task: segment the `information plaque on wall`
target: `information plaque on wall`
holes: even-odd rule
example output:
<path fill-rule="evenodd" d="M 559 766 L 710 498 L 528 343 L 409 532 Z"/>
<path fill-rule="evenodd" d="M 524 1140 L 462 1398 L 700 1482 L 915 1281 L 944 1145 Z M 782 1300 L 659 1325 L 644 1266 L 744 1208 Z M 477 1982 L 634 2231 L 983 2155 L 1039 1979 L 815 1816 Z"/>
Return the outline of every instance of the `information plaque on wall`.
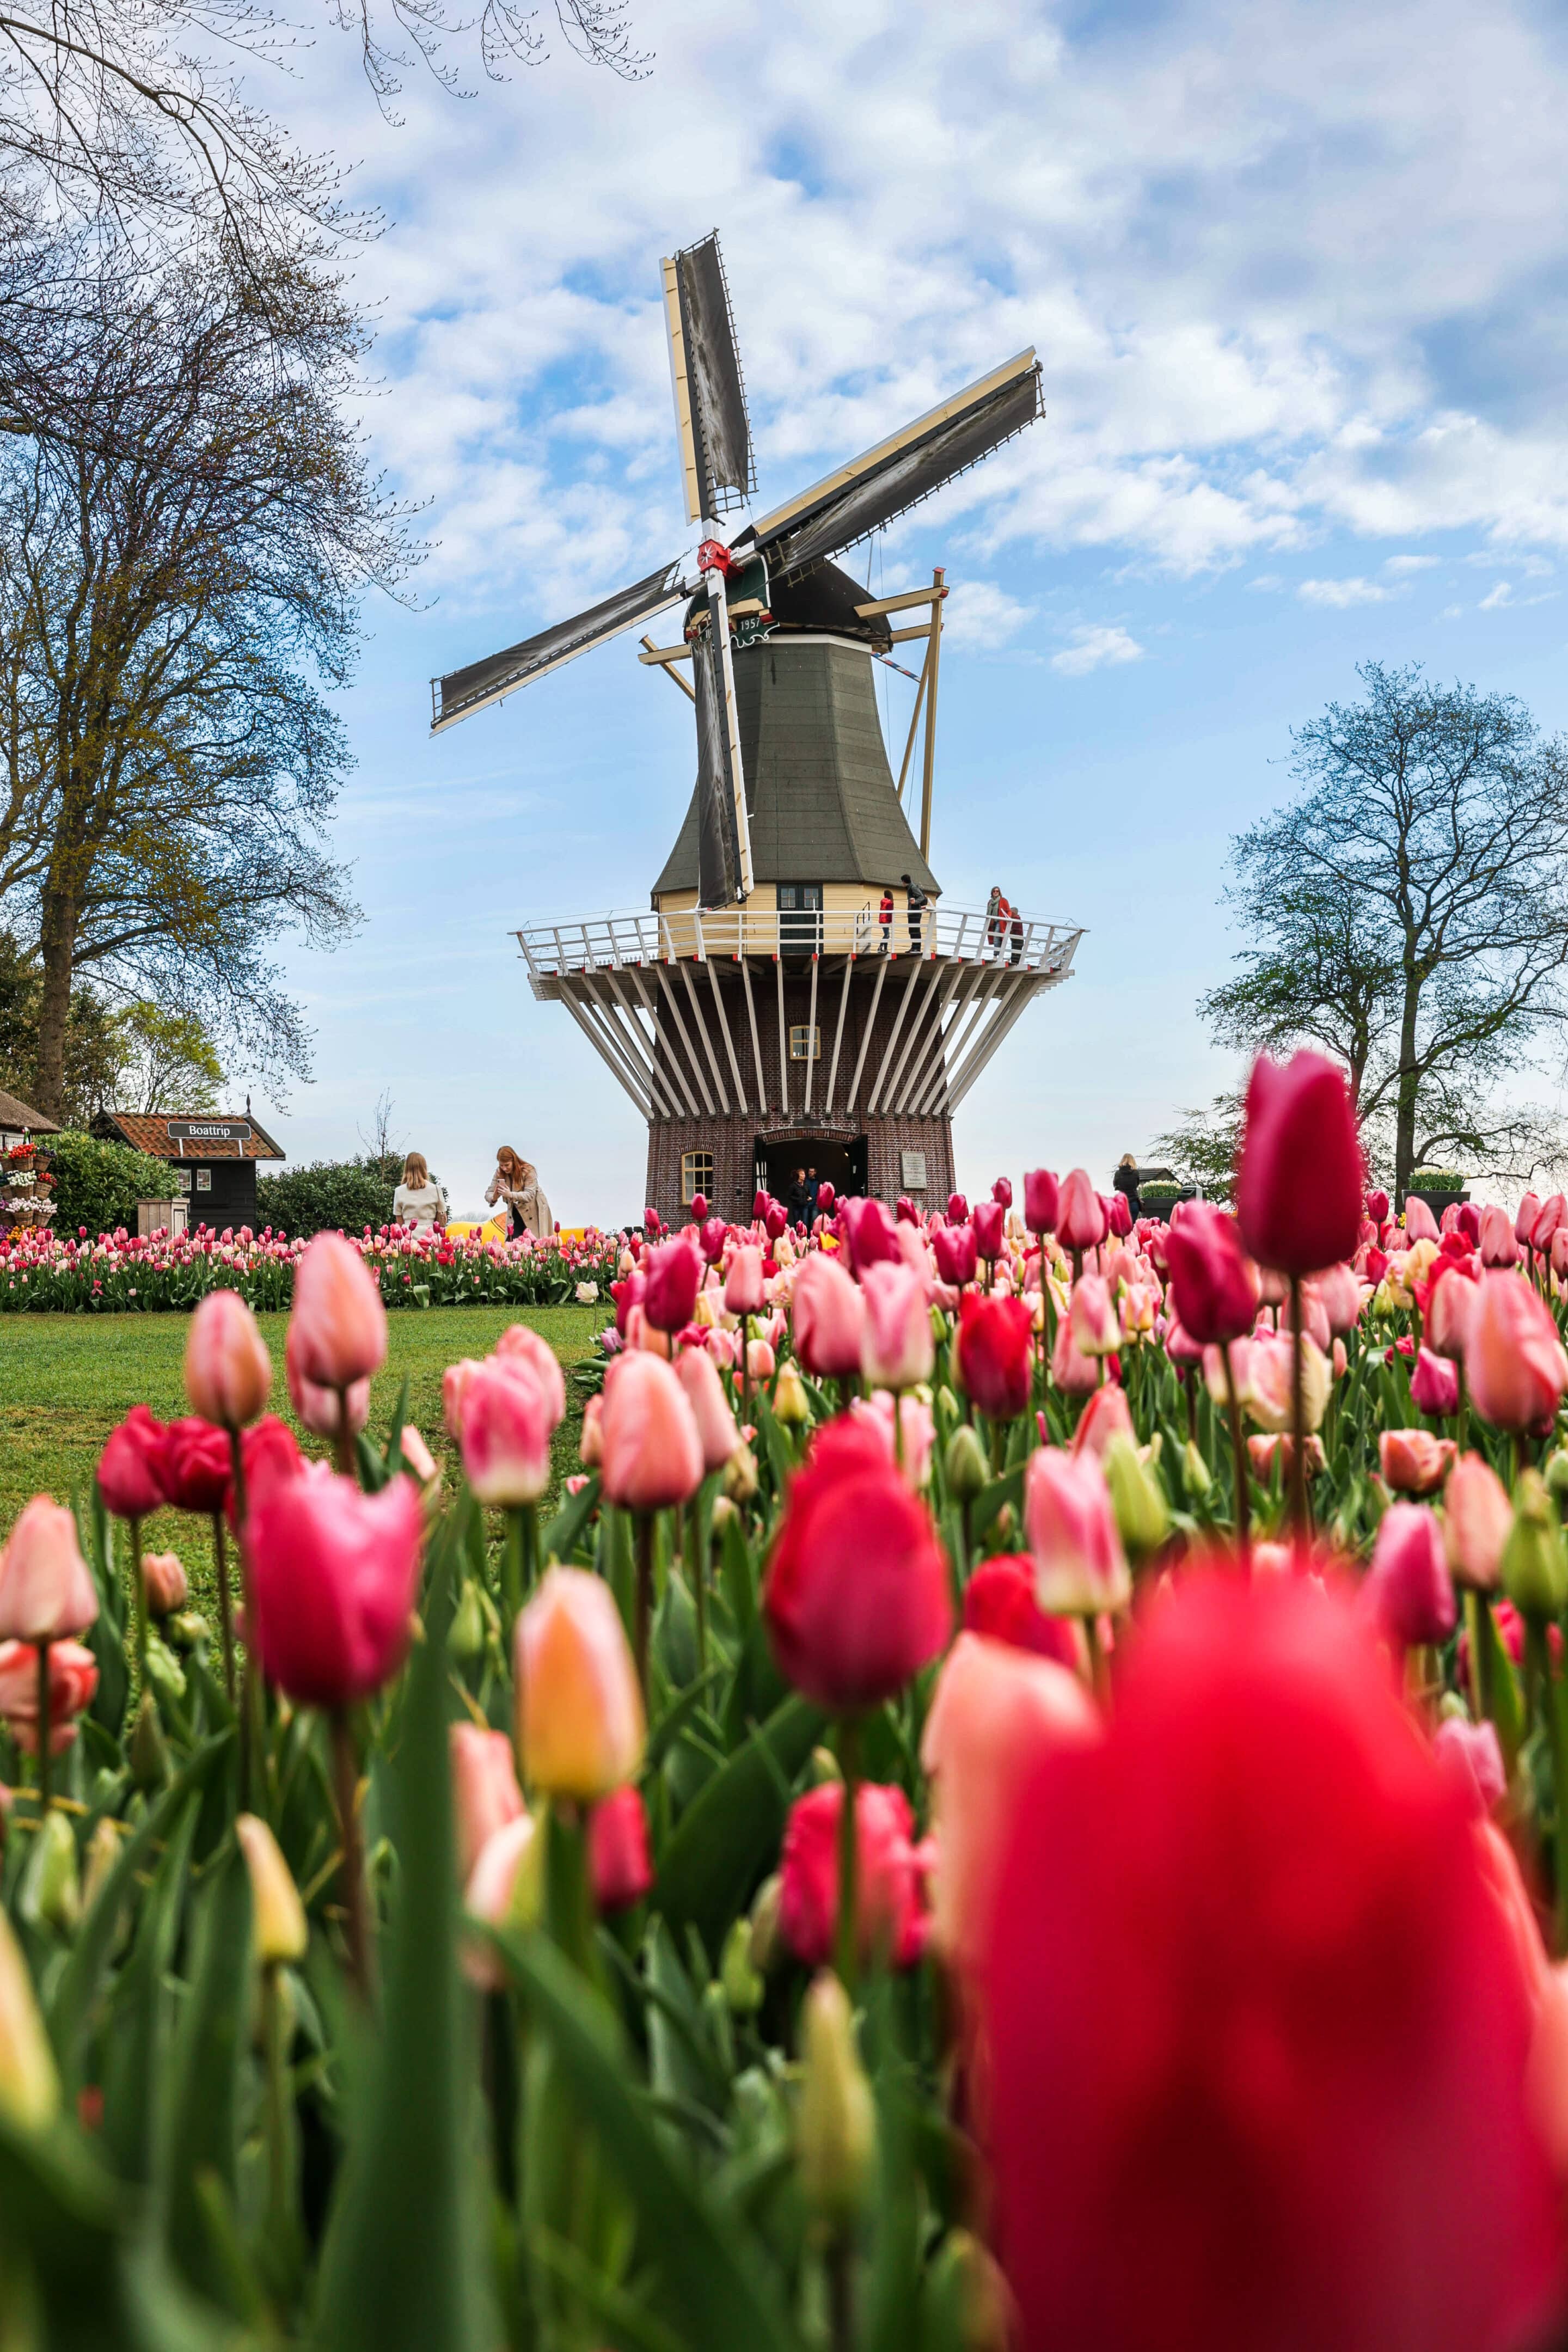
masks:
<path fill-rule="evenodd" d="M 923 1151 L 905 1150 L 901 1153 L 901 1183 L 904 1190 L 910 1192 L 925 1189 L 927 1181 L 926 1168 L 926 1157 Z"/>

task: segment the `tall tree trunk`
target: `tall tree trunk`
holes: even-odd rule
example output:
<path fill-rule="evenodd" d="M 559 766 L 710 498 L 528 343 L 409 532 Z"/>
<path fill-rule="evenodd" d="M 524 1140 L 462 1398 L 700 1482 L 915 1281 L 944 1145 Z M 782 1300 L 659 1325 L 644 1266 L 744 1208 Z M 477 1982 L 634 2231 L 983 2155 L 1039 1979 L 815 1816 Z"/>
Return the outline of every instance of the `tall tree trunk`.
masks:
<path fill-rule="evenodd" d="M 1421 982 L 1406 969 L 1400 1040 L 1399 1076 L 1396 1107 L 1395 1153 L 1395 1211 L 1403 1207 L 1409 1180 L 1414 1168 L 1419 1074 L 1416 1066 L 1416 1025 Z"/>
<path fill-rule="evenodd" d="M 42 959 L 42 986 L 34 1086 L 36 1107 L 50 1118 L 63 1122 L 66 1115 L 65 1050 L 72 984 L 77 912 L 74 898 L 63 892 L 45 891 L 40 941 Z"/>

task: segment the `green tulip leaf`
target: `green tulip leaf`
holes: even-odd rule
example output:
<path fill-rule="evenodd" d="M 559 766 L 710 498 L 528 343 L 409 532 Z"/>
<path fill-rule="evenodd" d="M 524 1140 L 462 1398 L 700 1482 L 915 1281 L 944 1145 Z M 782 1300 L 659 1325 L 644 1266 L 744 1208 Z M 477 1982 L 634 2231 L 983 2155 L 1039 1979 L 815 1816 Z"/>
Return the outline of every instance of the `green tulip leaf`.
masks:
<path fill-rule="evenodd" d="M 683 1813 L 662 1854 L 655 1902 L 673 1933 L 695 1926 L 710 1953 L 717 1952 L 730 1922 L 745 1906 L 755 1885 L 777 1853 L 787 1811 L 787 1790 L 823 1734 L 826 1717 L 797 1694 L 786 1699 L 710 1780 Z"/>

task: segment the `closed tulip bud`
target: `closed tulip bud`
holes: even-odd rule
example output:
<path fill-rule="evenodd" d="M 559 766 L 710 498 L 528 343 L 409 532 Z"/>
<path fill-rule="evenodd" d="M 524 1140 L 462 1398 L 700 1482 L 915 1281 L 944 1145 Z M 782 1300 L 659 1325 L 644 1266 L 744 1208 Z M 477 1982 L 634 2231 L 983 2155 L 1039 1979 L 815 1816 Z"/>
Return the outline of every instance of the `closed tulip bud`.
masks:
<path fill-rule="evenodd" d="M 639 1350 L 616 1359 L 606 1376 L 601 1425 L 603 1489 L 607 1500 L 631 1511 L 650 1512 L 689 1500 L 704 1476 L 704 1446 L 689 1395 L 675 1370 L 664 1359 Z"/>
<path fill-rule="evenodd" d="M 466 1885 L 485 1845 L 495 1832 L 522 1813 L 524 1807 L 508 1734 L 464 1722 L 451 1726 L 448 1732 L 459 1881 Z"/>
<path fill-rule="evenodd" d="M 1058 1179 L 1054 1172 L 1047 1170 L 1026 1171 L 1024 1178 L 1024 1215 L 1026 1228 L 1037 1235 L 1056 1232 L 1058 1223 L 1059 1193 Z"/>
<path fill-rule="evenodd" d="M 96 1480 L 105 1508 L 117 1517 L 137 1519 L 150 1515 L 169 1498 L 166 1465 L 169 1433 L 144 1404 L 132 1407 L 123 1423 L 111 1433 L 100 1458 Z"/>
<path fill-rule="evenodd" d="M 21 1914 L 62 1937 L 73 1937 L 81 1918 L 81 1887 L 75 1833 L 67 1815 L 54 1809 L 45 1815 L 35 1838 L 20 1890 Z"/>
<path fill-rule="evenodd" d="M 761 2009 L 766 1991 L 765 1980 L 753 1964 L 751 1958 L 752 1923 L 743 1916 L 732 1920 L 721 1953 L 720 1979 L 729 2008 L 738 2016 L 753 2016 Z"/>
<path fill-rule="evenodd" d="M 536 1503 L 548 1490 L 551 1481 L 552 1422 L 550 1403 L 531 1368 L 523 1360 L 497 1359 L 479 1363 L 467 1384 L 462 1402 L 461 1449 L 465 1475 L 477 1499 L 483 1505 L 516 1507 Z"/>
<path fill-rule="evenodd" d="M 60 2103 L 59 2084 L 51 2050 L 27 1967 L 4 1907 L 0 1907 L 0 2114 L 11 2126 L 22 2133 L 41 2132 L 57 2116 Z"/>
<path fill-rule="evenodd" d="M 1019 2340 L 1016 2311 L 1002 2268 L 983 2242 L 962 2226 L 948 2231 L 927 2266 L 921 2284 L 920 2340 L 922 2344 L 952 2346 L 954 2352 L 1007 2352 Z"/>
<path fill-rule="evenodd" d="M 1465 1794 L 1478 1817 L 1489 1815 L 1506 1793 L 1507 1777 L 1495 1726 L 1488 1720 L 1475 1725 L 1458 1717 L 1449 1717 L 1439 1724 L 1433 1737 L 1433 1754 L 1441 1768 Z"/>
<path fill-rule="evenodd" d="M 1365 1201 L 1366 1214 L 1373 1223 L 1380 1227 L 1388 1221 L 1391 1212 L 1390 1197 L 1386 1191 L 1379 1189 L 1368 1192 Z"/>
<path fill-rule="evenodd" d="M 705 1474 L 723 1468 L 742 1441 L 721 1380 L 706 1347 L 684 1348 L 675 1360 L 674 1372 L 693 1413 Z"/>
<path fill-rule="evenodd" d="M 1441 1645 L 1453 1633 L 1458 1609 L 1447 1569 L 1441 1529 L 1433 1511 L 1413 1503 L 1395 1503 L 1384 1513 L 1378 1528 L 1370 1572 L 1363 1590 L 1363 1601 L 1383 1638 L 1399 1652 L 1421 1644 Z"/>
<path fill-rule="evenodd" d="M 772 1408 L 775 1420 L 784 1427 L 798 1428 L 809 1425 L 813 1418 L 810 1398 L 798 1370 L 792 1360 L 787 1360 L 779 1370 L 773 1396 Z"/>
<path fill-rule="evenodd" d="M 1501 1554 L 1501 1580 L 1509 1597 L 1523 1617 L 1543 1622 L 1559 1616 L 1568 1597 L 1568 1556 L 1564 1550 L 1562 1525 L 1541 1474 L 1526 1468 L 1515 1483 L 1513 1522 Z"/>
<path fill-rule="evenodd" d="M 610 1915 L 634 1907 L 650 1893 L 654 1881 L 646 1811 L 641 1793 L 634 1785 L 623 1785 L 594 1806 L 589 1825 L 589 1857 L 591 1884 L 595 1906 L 600 1914 Z"/>
<path fill-rule="evenodd" d="M 1439 1239 L 1440 1230 L 1429 1206 L 1419 1195 L 1412 1194 L 1406 1200 L 1404 1216 L 1405 1237 L 1409 1244 L 1426 1239 L 1435 1242 Z"/>
<path fill-rule="evenodd" d="M 950 1225 L 960 1226 L 965 1224 L 969 1219 L 970 1212 L 966 1196 L 955 1192 L 950 1197 L 947 1204 L 946 1214 Z"/>
<path fill-rule="evenodd" d="M 979 1253 L 973 1227 L 967 1224 L 937 1227 L 931 1236 L 931 1246 L 938 1275 L 942 1283 L 953 1288 L 963 1289 L 975 1279 Z"/>
<path fill-rule="evenodd" d="M 97 1591 L 80 1550 L 74 1514 L 47 1496 L 37 1495 L 24 1507 L 0 1556 L 0 1642 L 14 1639 L 28 1643 L 55 1643 L 81 1633 L 98 1617 Z"/>
<path fill-rule="evenodd" d="M 1213 1478 L 1206 1457 L 1195 1440 L 1188 1440 L 1184 1448 L 1182 1459 L 1182 1477 L 1186 1493 L 1192 1500 L 1200 1501 L 1206 1498 L 1213 1486 Z"/>
<path fill-rule="evenodd" d="M 248 1635 L 270 1680 L 300 1703 L 329 1707 L 350 1706 L 377 1691 L 400 1667 L 408 1649 L 424 1530 L 422 1503 L 409 1482 L 399 1477 L 373 1496 L 321 1465 L 312 1465 L 298 1475 L 271 1482 L 252 1498 L 247 1540 Z"/>
<path fill-rule="evenodd" d="M 592 1803 L 634 1777 L 642 1760 L 646 1721 L 634 1663 L 615 1599 L 602 1578 L 580 1570 L 552 1568 L 519 1616 L 515 1640 L 519 1745 L 525 1780 L 531 1790 Z"/>
<path fill-rule="evenodd" d="M 753 1339 L 747 1343 L 746 1363 L 749 1379 L 753 1385 L 761 1384 L 772 1379 L 775 1371 L 776 1360 L 771 1342 L 761 1339 Z"/>
<path fill-rule="evenodd" d="M 538 1332 L 524 1324 L 513 1324 L 502 1331 L 492 1351 L 492 1360 L 509 1363 L 522 1362 L 529 1367 L 545 1398 L 553 1429 L 565 1416 L 566 1400 L 564 1374 L 559 1359 L 547 1340 Z"/>
<path fill-rule="evenodd" d="M 727 1312 L 736 1316 L 761 1313 L 764 1303 L 762 1251 L 755 1244 L 743 1244 L 735 1251 L 725 1284 L 724 1302 Z"/>
<path fill-rule="evenodd" d="M 469 1918 L 497 1928 L 525 1928 L 536 1925 L 542 1910 L 542 1844 L 534 1818 L 524 1811 L 495 1832 L 480 1853 L 464 1889 L 463 1907 Z M 465 1938 L 461 1967 L 469 1981 L 484 1991 L 500 1991 L 507 1982 L 505 1966 L 489 1945 L 474 1937 Z"/>
<path fill-rule="evenodd" d="M 1025 1301 L 1016 1297 L 981 1297 L 970 1293 L 962 1303 L 955 1349 L 955 1367 L 960 1383 L 979 1411 L 990 1421 L 1011 1421 L 1027 1410 L 1032 1381 L 1034 1341 L 1032 1313 Z"/>
<path fill-rule="evenodd" d="M 647 1251 L 644 1261 L 647 1286 L 642 1302 L 647 1318 L 655 1328 L 669 1335 L 682 1330 L 691 1319 L 702 1271 L 702 1259 L 683 1234 Z"/>
<path fill-rule="evenodd" d="M 866 1302 L 858 1286 L 833 1255 L 816 1251 L 805 1258 L 795 1279 L 792 1302 L 793 1335 L 795 1349 L 805 1368 L 817 1377 L 844 1379 L 859 1374 Z"/>
<path fill-rule="evenodd" d="M 188 1579 L 179 1557 L 172 1552 L 158 1554 L 142 1552 L 141 1568 L 149 1614 L 154 1619 L 163 1620 L 184 1609 L 188 1596 Z"/>
<path fill-rule="evenodd" d="M 88 1844 L 85 1866 L 82 1875 L 81 1904 L 83 1916 L 90 1912 L 119 1858 L 121 1848 L 121 1825 L 106 1815 L 100 1820 Z"/>
<path fill-rule="evenodd" d="M 1105 1208 L 1086 1171 L 1080 1168 L 1072 1170 L 1059 1186 L 1056 1232 L 1058 1242 L 1068 1249 L 1080 1251 L 1095 1247 L 1104 1240 L 1108 1228 Z"/>
<path fill-rule="evenodd" d="M 1457 1363 L 1463 1356 L 1471 1318 L 1478 1296 L 1478 1284 L 1466 1268 L 1448 1257 L 1436 1261 L 1431 1277 L 1424 1322 L 1424 1336 L 1426 1347 L 1436 1356 Z"/>
<path fill-rule="evenodd" d="M 1481 1210 L 1478 1248 L 1484 1267 L 1507 1268 L 1517 1264 L 1521 1255 L 1513 1227 L 1502 1209 L 1489 1203 Z"/>
<path fill-rule="evenodd" d="M 815 1978 L 803 2004 L 803 2077 L 795 2124 L 800 2187 L 808 2210 L 820 2221 L 837 2231 L 857 2218 L 869 2198 L 876 2161 L 876 2121 L 874 2098 L 856 2050 L 849 1999 L 837 1976 L 825 1969 Z"/>
<path fill-rule="evenodd" d="M 1005 1213 L 1013 1206 L 1014 1190 L 1010 1178 L 1004 1176 L 994 1180 L 992 1189 L 992 1199 Z"/>
<path fill-rule="evenodd" d="M 994 1200 L 975 1203 L 971 1214 L 970 1225 L 974 1234 L 978 1254 L 983 1258 L 993 1260 L 1002 1253 L 1005 1240 L 1005 1209 Z"/>
<path fill-rule="evenodd" d="M 764 1880 L 753 1900 L 749 1916 L 748 1955 L 753 1968 L 765 1977 L 784 1952 L 780 1923 L 783 1891 L 782 1874 L 776 1872 Z"/>
<path fill-rule="evenodd" d="M 1163 1487 L 1129 1437 L 1120 1434 L 1112 1438 L 1103 1455 L 1103 1468 L 1122 1546 L 1133 1563 L 1142 1562 L 1160 1549 L 1170 1533 L 1170 1516 Z"/>
<path fill-rule="evenodd" d="M 1353 1111 L 1342 1071 L 1322 1055 L 1304 1050 L 1281 1066 L 1260 1055 L 1248 1082 L 1237 1187 L 1237 1212 L 1244 1246 L 1258 1262 L 1288 1274 L 1311 1274 L 1352 1256 L 1357 1245 L 1363 1189 L 1363 1162 Z"/>
<path fill-rule="evenodd" d="M 1483 1275 L 1467 1337 L 1464 1361 L 1472 1401 L 1484 1419 L 1496 1427 L 1510 1431 L 1528 1430 L 1552 1418 L 1568 1381 L 1568 1365 L 1552 1313 L 1524 1279 L 1510 1273 L 1496 1271 Z"/>
<path fill-rule="evenodd" d="M 346 1389 L 374 1372 L 385 1360 L 388 1339 L 385 1311 L 377 1283 L 360 1253 L 342 1234 L 323 1231 L 309 1243 L 296 1267 L 290 1332 L 300 1378 L 323 1388 Z"/>
<path fill-rule="evenodd" d="M 1379 1440 L 1380 1472 L 1386 1486 L 1394 1492 L 1424 1496 L 1440 1488 L 1456 1458 L 1457 1448 L 1452 1440 L 1440 1439 L 1422 1428 L 1399 1428 L 1382 1432 Z"/>
<path fill-rule="evenodd" d="M 1540 1212 L 1541 1202 L 1532 1190 L 1527 1190 L 1521 1200 L 1512 1229 L 1520 1245 L 1528 1245 L 1532 1229 Z"/>
<path fill-rule="evenodd" d="M 749 1501 L 757 1494 L 760 1480 L 755 1457 L 749 1444 L 741 1443 L 730 1457 L 723 1469 L 723 1492 L 714 1506 L 714 1524 L 722 1525 L 718 1505 L 721 1502 L 731 1507 Z"/>
<path fill-rule="evenodd" d="M 404 1468 L 422 1489 L 429 1489 L 439 1481 L 440 1472 L 427 1444 L 419 1430 L 411 1423 L 404 1423 L 399 1433 L 398 1450 Z"/>
<path fill-rule="evenodd" d="M 321 1385 L 309 1379 L 301 1369 L 300 1325 L 291 1319 L 285 1342 L 286 1381 L 295 1413 L 304 1427 L 314 1434 L 335 1440 L 345 1432 L 355 1435 L 368 1424 L 370 1406 L 370 1382 L 368 1375 L 341 1389 Z"/>
<path fill-rule="evenodd" d="M 1503 1550 L 1512 1525 L 1513 1507 L 1500 1479 L 1480 1454 L 1467 1452 L 1457 1460 L 1450 1470 L 1444 1493 L 1444 1518 L 1447 1558 L 1455 1583 L 1486 1592 L 1499 1584 Z"/>
<path fill-rule="evenodd" d="M 1075 1343 L 1070 1314 L 1064 1313 L 1059 1318 L 1050 1363 L 1050 1376 L 1055 1387 L 1068 1395 L 1088 1395 L 1099 1388 L 1102 1377 L 1100 1359 L 1083 1353 Z"/>
<path fill-rule="evenodd" d="M 1121 1341 L 1119 1323 L 1105 1280 L 1098 1275 L 1085 1274 L 1073 1286 L 1070 1312 L 1073 1346 L 1081 1354 L 1098 1358 L 1116 1352 Z"/>
<path fill-rule="evenodd" d="M 133 1785 L 146 1793 L 163 1786 L 169 1774 L 169 1760 L 167 1745 L 153 1692 L 144 1692 L 127 1752 Z"/>
<path fill-rule="evenodd" d="M 1057 1614 L 1091 1615 L 1121 1608 L 1131 1596 L 1131 1580 L 1104 1472 L 1099 1460 L 1091 1452 L 1074 1455 L 1047 1445 L 1029 1455 L 1024 1478 L 1024 1515 L 1027 1540 L 1038 1571 L 1038 1596 L 1042 1606 Z"/>
<path fill-rule="evenodd" d="M 578 1456 L 586 1469 L 599 1467 L 603 1457 L 603 1395 L 599 1394 L 589 1398 L 584 1404 Z"/>
<path fill-rule="evenodd" d="M 1411 1385 L 1411 1399 L 1418 1411 L 1440 1418 L 1450 1417 L 1458 1411 L 1458 1374 L 1457 1366 L 1424 1347 L 1419 1349 Z"/>
<path fill-rule="evenodd" d="M 256 1815 L 242 1812 L 236 1820 L 236 1832 L 249 1874 L 252 1898 L 252 1939 L 255 1957 L 261 1966 L 294 1964 L 304 1958 L 309 1944 L 308 1922 L 296 1884 L 268 1824 Z"/>
<path fill-rule="evenodd" d="M 973 1424 L 961 1422 L 949 1441 L 944 1460 L 944 1475 L 949 1493 L 959 1500 L 973 1500 L 989 1482 L 990 1473 L 984 1447 Z"/>
<path fill-rule="evenodd" d="M 867 1267 L 862 1282 L 867 1318 L 862 1334 L 861 1371 L 869 1384 L 897 1389 L 910 1388 L 930 1378 L 934 1363 L 934 1347 L 924 1286 L 917 1274 L 900 1263 L 881 1262 Z"/>
<path fill-rule="evenodd" d="M 464 1582 L 448 1633 L 448 1647 L 453 1657 L 461 1664 L 473 1664 L 484 1655 L 488 1645 L 488 1630 L 484 1606 L 479 1587 L 471 1579 Z"/>
<path fill-rule="evenodd" d="M 444 1424 L 448 1437 L 454 1444 L 460 1444 L 463 1403 L 468 1383 L 479 1367 L 478 1360 L 463 1359 L 444 1370 L 442 1383 Z"/>
<path fill-rule="evenodd" d="M 194 1412 L 205 1420 L 229 1430 L 244 1428 L 264 1412 L 273 1382 L 271 1362 L 252 1312 L 237 1292 L 220 1289 L 207 1294 L 195 1311 L 186 1342 L 184 1369 L 186 1395 Z"/>

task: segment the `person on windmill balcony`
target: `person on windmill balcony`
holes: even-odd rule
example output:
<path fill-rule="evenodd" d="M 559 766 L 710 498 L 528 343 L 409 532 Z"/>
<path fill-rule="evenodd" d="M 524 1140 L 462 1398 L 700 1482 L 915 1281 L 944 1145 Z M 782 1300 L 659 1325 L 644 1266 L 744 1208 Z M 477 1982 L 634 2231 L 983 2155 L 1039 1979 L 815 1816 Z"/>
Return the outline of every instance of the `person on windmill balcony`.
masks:
<path fill-rule="evenodd" d="M 393 1214 L 395 1223 L 417 1231 L 428 1231 L 447 1223 L 449 1213 L 447 1194 L 439 1181 L 432 1176 L 424 1155 L 416 1151 L 407 1154 L 401 1181 L 394 1192 Z"/>
<path fill-rule="evenodd" d="M 537 1238 L 547 1238 L 555 1229 L 554 1220 L 533 1165 L 521 1159 L 509 1145 L 498 1148 L 496 1171 L 484 1195 L 487 1204 L 504 1206 L 509 1221 L 510 1237 L 515 1239 L 525 1230 Z"/>
<path fill-rule="evenodd" d="M 894 908 L 894 899 L 890 886 L 885 886 L 879 904 L 879 918 L 880 928 L 880 942 L 879 952 L 884 956 L 889 954 Z"/>
<path fill-rule="evenodd" d="M 1006 904 L 999 886 L 993 886 L 987 902 L 985 920 L 986 924 L 985 937 L 987 946 L 994 954 L 1000 958 L 1005 935 L 1005 910 Z"/>
<path fill-rule="evenodd" d="M 918 958 L 921 952 L 923 910 L 929 903 L 928 897 L 907 872 L 900 878 L 907 894 L 908 925 L 910 953 Z"/>

